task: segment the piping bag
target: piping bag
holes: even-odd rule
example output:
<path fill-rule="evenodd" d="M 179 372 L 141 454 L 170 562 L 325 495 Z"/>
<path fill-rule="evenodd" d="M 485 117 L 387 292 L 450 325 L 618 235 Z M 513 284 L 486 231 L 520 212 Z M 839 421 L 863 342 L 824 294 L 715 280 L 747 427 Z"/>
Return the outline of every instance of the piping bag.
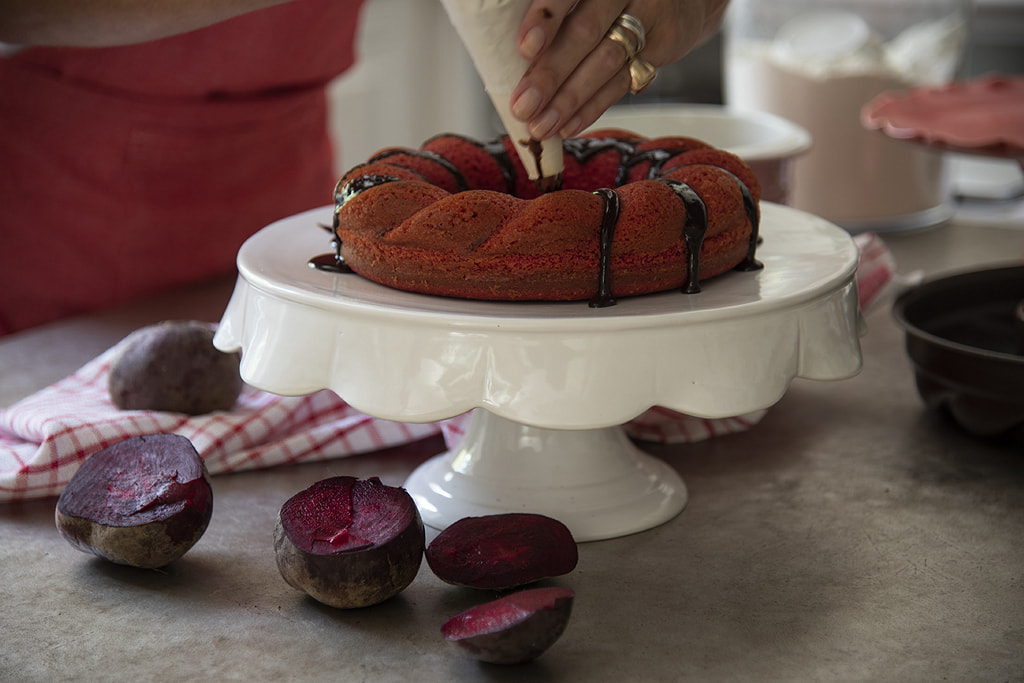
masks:
<path fill-rule="evenodd" d="M 532 139 L 524 122 L 517 119 L 511 112 L 510 101 L 512 92 L 530 66 L 530 62 L 519 54 L 516 44 L 518 30 L 530 4 L 530 0 L 441 0 L 451 22 L 465 46 L 492 102 L 529 176 L 541 191 L 559 189 L 564 168 L 561 137 L 556 136 L 540 142 Z"/>

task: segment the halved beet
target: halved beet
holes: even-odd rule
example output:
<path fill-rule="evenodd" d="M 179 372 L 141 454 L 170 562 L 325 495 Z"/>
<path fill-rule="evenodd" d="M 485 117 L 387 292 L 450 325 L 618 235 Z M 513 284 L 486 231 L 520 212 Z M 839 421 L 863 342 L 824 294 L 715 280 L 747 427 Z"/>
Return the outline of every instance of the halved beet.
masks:
<path fill-rule="evenodd" d="M 322 603 L 339 608 L 358 608 L 382 602 L 403 590 L 413 581 L 421 565 L 425 541 L 424 527 L 418 510 L 409 494 L 403 488 L 386 486 L 375 477 L 364 480 L 342 475 L 320 481 L 290 498 L 281 508 L 274 534 L 274 542 L 277 565 L 284 579 L 293 587 L 303 591 Z"/>
<path fill-rule="evenodd" d="M 524 590 L 472 608 L 448 620 L 441 629 L 444 638 L 480 660 L 500 664 L 514 664 L 533 660 L 548 649 L 563 633 L 570 617 L 575 593 L 571 589 L 562 587 L 548 587 Z"/>
<path fill-rule="evenodd" d="M 500 514 L 464 518 L 450 525 L 433 540 L 426 550 L 426 559 L 433 572 L 442 580 L 451 584 L 482 589 L 501 590 L 518 587 L 541 579 L 567 574 L 574 569 L 578 561 L 578 548 L 570 531 L 562 522 L 543 515 L 531 513 L 504 513 Z"/>
<path fill-rule="evenodd" d="M 55 514 L 56 525 L 61 534 L 76 547 L 116 563 L 145 568 L 161 567 L 180 557 L 192 547 L 205 532 L 212 515 L 213 496 L 203 461 L 189 440 L 178 434 L 158 434 L 132 437 L 97 452 L 88 458 L 74 475 L 58 499 Z"/>

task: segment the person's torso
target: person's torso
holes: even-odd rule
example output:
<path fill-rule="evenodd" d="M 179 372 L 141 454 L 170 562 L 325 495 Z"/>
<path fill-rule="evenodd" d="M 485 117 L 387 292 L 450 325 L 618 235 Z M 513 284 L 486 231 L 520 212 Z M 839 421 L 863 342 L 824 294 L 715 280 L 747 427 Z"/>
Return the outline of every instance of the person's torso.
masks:
<path fill-rule="evenodd" d="M 29 47 L 10 57 L 50 71 L 62 79 L 101 89 L 150 96 L 168 97 L 218 95 L 240 95 L 326 83 L 352 65 L 355 58 L 355 39 L 363 0 L 295 0 L 288 3 L 249 13 L 203 29 L 146 43 L 104 48 Z"/>

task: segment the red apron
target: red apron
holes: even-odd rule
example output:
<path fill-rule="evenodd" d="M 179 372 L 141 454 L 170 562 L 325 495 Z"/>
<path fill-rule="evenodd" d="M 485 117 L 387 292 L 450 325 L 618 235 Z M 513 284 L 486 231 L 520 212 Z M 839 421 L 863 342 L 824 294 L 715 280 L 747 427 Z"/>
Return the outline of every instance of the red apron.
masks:
<path fill-rule="evenodd" d="M 190 33 L 140 45 L 111 48 L 29 48 L 0 61 L 0 335 L 77 313 L 107 307 L 233 270 L 238 248 L 247 237 L 273 220 L 330 202 L 334 178 L 324 85 L 352 65 L 361 0 L 298 0 Z"/>

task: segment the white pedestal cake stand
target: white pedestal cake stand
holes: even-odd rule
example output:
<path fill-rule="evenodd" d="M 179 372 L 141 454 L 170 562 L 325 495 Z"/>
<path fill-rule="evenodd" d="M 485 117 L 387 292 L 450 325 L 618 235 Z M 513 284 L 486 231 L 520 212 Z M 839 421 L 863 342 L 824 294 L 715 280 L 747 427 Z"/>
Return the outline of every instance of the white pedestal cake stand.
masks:
<path fill-rule="evenodd" d="M 465 516 L 515 511 L 538 512 L 563 520 L 580 542 L 615 537 L 648 529 L 672 519 L 686 506 L 687 490 L 679 475 L 662 461 L 638 451 L 620 426 L 655 405 L 707 418 L 736 416 L 775 404 L 795 376 L 833 381 L 857 374 L 861 364 L 855 279 L 858 253 L 848 233 L 820 219 L 776 204 L 762 204 L 761 272 L 732 272 L 705 283 L 700 294 L 665 293 L 619 300 L 616 306 L 593 309 L 585 303 L 492 303 L 419 295 L 382 287 L 353 274 L 331 274 L 308 267 L 309 258 L 328 251 L 328 236 L 317 224 L 330 224 L 331 207 L 299 214 L 268 226 L 242 245 L 238 258 L 239 279 L 214 342 L 224 351 L 242 349 L 242 377 L 254 387 L 284 395 L 302 395 L 328 388 L 364 413 L 393 421 L 433 422 L 473 411 L 462 444 L 420 466 L 406 483 L 427 524 L 440 529 Z"/>

